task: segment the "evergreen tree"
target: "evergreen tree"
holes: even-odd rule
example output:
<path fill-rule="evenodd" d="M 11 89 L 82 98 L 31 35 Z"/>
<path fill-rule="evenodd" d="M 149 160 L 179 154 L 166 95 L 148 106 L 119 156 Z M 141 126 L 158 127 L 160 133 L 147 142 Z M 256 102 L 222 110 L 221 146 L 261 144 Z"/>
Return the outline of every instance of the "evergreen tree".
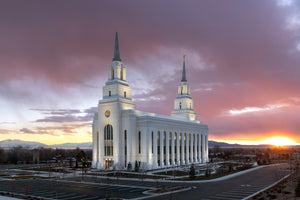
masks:
<path fill-rule="evenodd" d="M 139 170 L 139 166 L 137 161 L 135 161 L 135 172 L 138 172 Z"/>
<path fill-rule="evenodd" d="M 192 164 L 190 168 L 190 170 L 189 174 L 190 178 L 194 179 L 196 174 L 194 166 L 194 164 Z"/>

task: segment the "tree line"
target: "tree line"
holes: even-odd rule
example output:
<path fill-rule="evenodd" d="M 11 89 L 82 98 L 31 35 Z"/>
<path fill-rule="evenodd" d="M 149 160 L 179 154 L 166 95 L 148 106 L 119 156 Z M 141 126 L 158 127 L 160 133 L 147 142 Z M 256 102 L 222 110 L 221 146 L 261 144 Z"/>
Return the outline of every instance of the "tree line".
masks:
<path fill-rule="evenodd" d="M 91 160 L 92 156 L 92 150 L 90 149 L 87 150 L 78 148 L 74 149 L 46 148 L 37 148 L 35 149 L 27 148 L 20 146 L 19 146 L 7 149 L 0 148 L 0 164 L 27 164 L 34 163 L 34 157 L 38 155 L 40 163 L 41 162 L 46 162 L 51 160 L 54 161 L 58 158 L 66 160 L 71 159 L 73 158 L 77 160 L 79 160 L 83 159 L 80 157 L 84 157 L 85 160 Z"/>

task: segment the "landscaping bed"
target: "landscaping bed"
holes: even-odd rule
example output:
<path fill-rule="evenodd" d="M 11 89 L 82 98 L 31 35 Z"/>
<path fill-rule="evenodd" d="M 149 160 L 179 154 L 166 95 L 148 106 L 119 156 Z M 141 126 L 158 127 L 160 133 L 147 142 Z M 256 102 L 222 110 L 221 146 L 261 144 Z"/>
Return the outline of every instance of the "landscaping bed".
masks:
<path fill-rule="evenodd" d="M 189 173 L 184 171 L 178 170 L 173 170 L 175 171 L 171 170 L 167 170 L 169 171 L 166 171 L 154 173 L 152 174 L 162 175 L 177 176 L 185 176 L 189 175 Z"/>

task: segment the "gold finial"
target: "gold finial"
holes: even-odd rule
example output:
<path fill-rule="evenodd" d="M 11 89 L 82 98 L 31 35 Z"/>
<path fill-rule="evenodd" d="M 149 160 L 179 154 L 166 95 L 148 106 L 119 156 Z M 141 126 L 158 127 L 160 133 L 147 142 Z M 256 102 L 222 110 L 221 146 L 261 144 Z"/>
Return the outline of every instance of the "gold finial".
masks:
<path fill-rule="evenodd" d="M 185 59 L 186 55 L 183 55 L 183 59 L 185 62 Z"/>
<path fill-rule="evenodd" d="M 117 32 L 118 32 L 117 28 L 116 31 Z"/>

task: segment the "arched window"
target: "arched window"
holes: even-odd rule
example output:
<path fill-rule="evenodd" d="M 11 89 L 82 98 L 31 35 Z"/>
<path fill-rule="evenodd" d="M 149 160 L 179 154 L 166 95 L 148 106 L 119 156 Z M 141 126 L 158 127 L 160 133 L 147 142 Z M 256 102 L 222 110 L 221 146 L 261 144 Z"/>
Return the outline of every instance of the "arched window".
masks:
<path fill-rule="evenodd" d="M 191 102 L 190 104 L 190 111 L 192 109 Z"/>
<path fill-rule="evenodd" d="M 109 96 L 111 96 L 111 91 L 109 91 Z"/>
<path fill-rule="evenodd" d="M 113 156 L 113 129 L 112 125 L 109 124 L 104 127 L 104 156 Z"/>
<path fill-rule="evenodd" d="M 126 99 L 126 91 L 124 91 L 124 96 Z"/>
<path fill-rule="evenodd" d="M 182 107 L 181 101 L 179 104 L 179 109 L 183 108 Z"/>
<path fill-rule="evenodd" d="M 183 87 L 181 87 L 181 96 L 183 93 Z"/>
<path fill-rule="evenodd" d="M 121 68 L 121 80 L 123 80 L 123 68 Z"/>

